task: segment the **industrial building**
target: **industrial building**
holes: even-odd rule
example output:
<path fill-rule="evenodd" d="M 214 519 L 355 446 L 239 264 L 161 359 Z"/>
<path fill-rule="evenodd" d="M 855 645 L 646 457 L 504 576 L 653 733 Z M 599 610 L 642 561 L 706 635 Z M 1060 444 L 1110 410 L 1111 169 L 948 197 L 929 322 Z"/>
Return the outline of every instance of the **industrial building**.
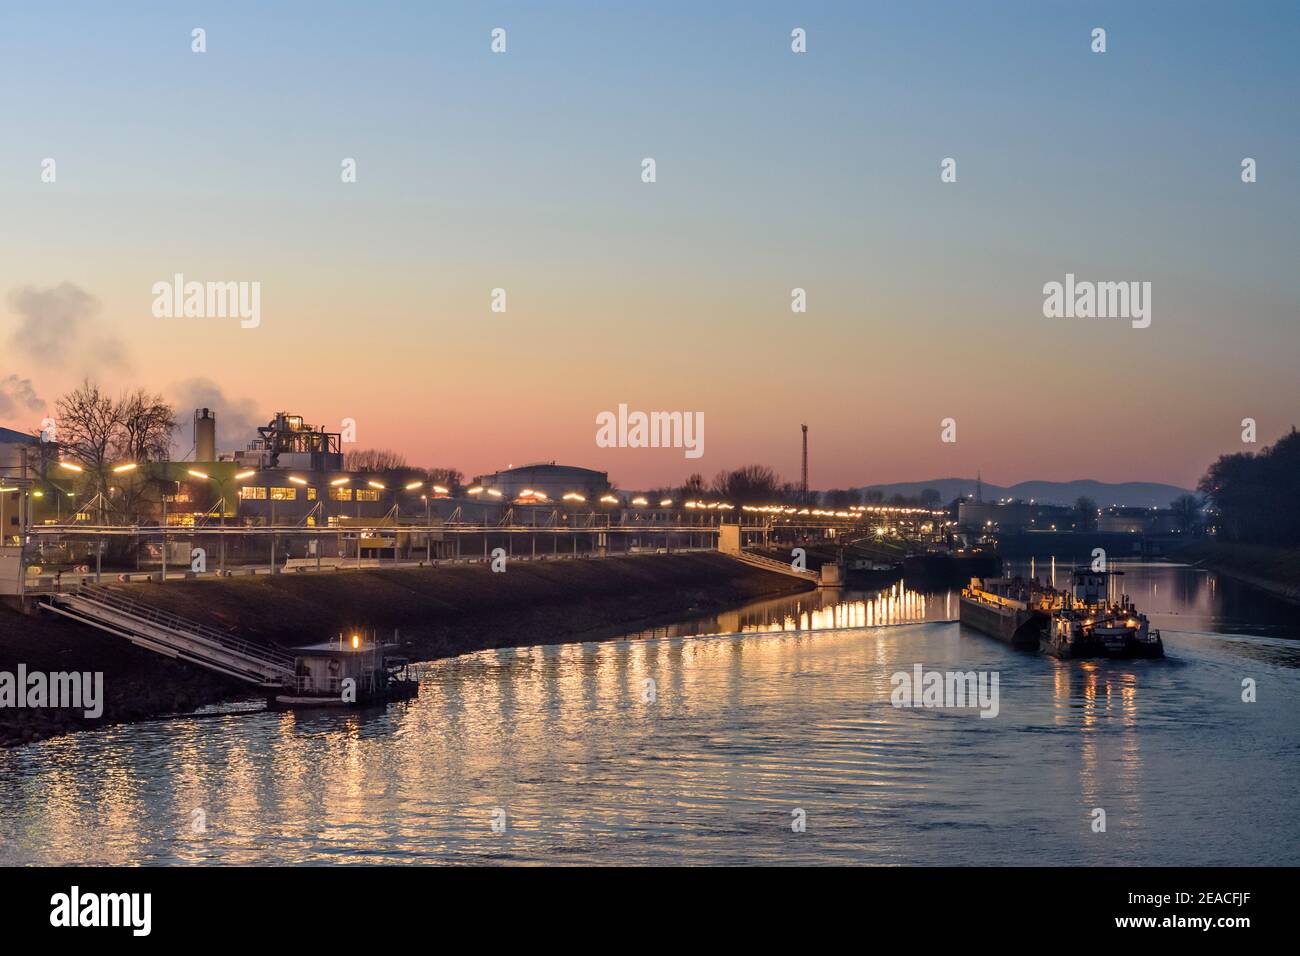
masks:
<path fill-rule="evenodd" d="M 435 532 L 417 542 L 420 527 L 453 521 L 473 525 L 497 524 L 509 508 L 516 508 L 514 521 L 545 523 L 553 508 L 614 512 L 623 502 L 612 494 L 607 472 L 546 462 L 479 476 L 454 499 L 449 490 L 422 479 L 417 469 L 367 472 L 345 470 L 341 434 L 311 425 L 302 416 L 278 411 L 244 448 L 220 452 L 217 446 L 217 410 L 200 407 L 193 412 L 194 459 L 143 462 L 114 467 L 103 496 L 91 495 L 80 467 L 50 468 L 60 458 L 55 449 L 43 456 L 39 437 L 0 429 L 0 477 L 27 475 L 31 482 L 29 491 L 6 490 L 0 521 L 12 535 L 20 531 L 19 503 L 30 505 L 26 521 L 36 525 L 72 523 L 164 524 L 174 529 L 288 527 L 338 530 L 341 537 L 317 539 L 325 554 L 337 553 L 356 528 L 393 527 L 392 534 L 361 535 L 353 547 L 379 552 L 419 545 L 436 551 L 443 536 Z M 295 556 L 300 545 L 283 539 L 279 547 Z M 176 538 L 178 554 L 185 545 Z"/>
<path fill-rule="evenodd" d="M 23 505 L 23 492 L 19 490 L 15 480 L 33 477 L 38 467 L 40 442 L 39 437 L 6 428 L 0 427 L 0 488 L 6 489 L 0 492 L 0 544 L 8 537 L 20 534 L 21 528 L 21 512 Z"/>
<path fill-rule="evenodd" d="M 1025 531 L 1075 531 L 1078 516 L 1074 509 L 1063 506 L 1038 504 L 1020 501 L 999 502 L 961 501 L 958 506 L 957 524 L 960 529 L 977 534 L 982 533 L 1013 533 Z"/>
<path fill-rule="evenodd" d="M 178 476 L 177 494 L 191 516 L 195 513 L 194 504 L 220 507 L 224 499 L 226 518 L 245 525 L 300 525 L 306 527 L 345 527 L 350 524 L 371 522 L 388 517 L 420 523 L 450 516 L 462 504 L 450 502 L 447 491 L 422 482 L 395 482 L 390 475 L 345 470 L 340 434 L 307 424 L 302 416 L 278 412 L 246 448 L 218 455 L 215 448 L 215 413 L 208 408 L 195 411 L 195 463 L 184 463 L 184 476 Z M 471 515 L 462 514 L 463 519 L 481 519 L 484 507 L 496 510 L 496 504 L 470 502 Z"/>
<path fill-rule="evenodd" d="M 475 477 L 469 491 L 476 496 L 496 497 L 503 501 L 515 504 L 562 504 L 566 503 L 596 505 L 602 504 L 601 499 L 613 497 L 608 473 L 575 466 L 562 466 L 553 461 L 531 464 Z M 603 504 L 615 504 L 612 500 Z"/>

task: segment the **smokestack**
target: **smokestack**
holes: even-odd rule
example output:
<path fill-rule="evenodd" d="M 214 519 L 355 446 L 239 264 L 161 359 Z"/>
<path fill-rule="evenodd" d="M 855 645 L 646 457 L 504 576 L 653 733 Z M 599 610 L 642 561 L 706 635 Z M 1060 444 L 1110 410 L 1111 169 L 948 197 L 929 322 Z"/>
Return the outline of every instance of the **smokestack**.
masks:
<path fill-rule="evenodd" d="M 215 424 L 215 412 L 207 408 L 195 409 L 194 421 L 195 461 L 211 462 L 217 460 Z"/>
<path fill-rule="evenodd" d="M 802 458 L 801 481 L 801 491 L 802 503 L 806 505 L 808 502 L 808 426 L 805 424 L 801 424 L 802 436 Z"/>

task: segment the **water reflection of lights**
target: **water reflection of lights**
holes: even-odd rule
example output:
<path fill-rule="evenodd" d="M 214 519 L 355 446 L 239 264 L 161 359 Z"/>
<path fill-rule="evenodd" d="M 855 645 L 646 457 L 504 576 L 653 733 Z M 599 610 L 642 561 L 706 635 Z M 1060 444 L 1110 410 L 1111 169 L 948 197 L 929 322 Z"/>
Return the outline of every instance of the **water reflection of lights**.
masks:
<path fill-rule="evenodd" d="M 872 596 L 846 600 L 820 593 L 808 596 L 794 608 L 755 608 L 749 613 L 741 616 L 732 632 L 745 633 L 812 631 L 883 626 L 920 622 L 937 619 L 931 615 L 931 607 L 939 596 L 907 589 L 902 581 Z M 947 591 L 943 604 L 945 620 L 951 608 L 951 594 Z"/>
<path fill-rule="evenodd" d="M 1138 677 L 1134 671 L 1113 669 L 1113 665 L 1087 660 L 1078 662 L 1058 661 L 1055 665 L 1053 684 L 1055 704 L 1054 724 L 1059 727 L 1077 727 L 1080 731 L 1079 766 L 1078 770 L 1080 796 L 1085 805 L 1092 806 L 1101 799 L 1102 758 L 1101 749 L 1108 737 L 1106 731 L 1117 726 L 1122 734 L 1117 762 L 1122 771 L 1122 778 L 1134 794 L 1139 790 L 1143 768 L 1138 737 Z"/>

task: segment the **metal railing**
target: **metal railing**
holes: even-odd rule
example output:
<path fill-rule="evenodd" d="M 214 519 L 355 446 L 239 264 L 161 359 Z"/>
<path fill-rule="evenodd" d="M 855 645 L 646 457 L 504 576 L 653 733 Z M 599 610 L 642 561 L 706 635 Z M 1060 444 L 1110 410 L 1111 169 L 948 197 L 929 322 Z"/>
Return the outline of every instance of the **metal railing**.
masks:
<path fill-rule="evenodd" d="M 790 575 L 802 577 L 815 581 L 818 577 L 817 573 L 807 569 L 797 569 L 788 563 L 763 556 L 747 551 L 742 551 L 736 556 L 746 563 Z"/>
<path fill-rule="evenodd" d="M 277 669 L 292 671 L 295 661 L 294 655 L 268 645 L 252 642 L 119 594 L 105 587 L 96 585 L 83 585 L 69 595 L 105 609 L 123 614 L 133 619 L 157 626 L 184 638 L 216 646 L 216 648 Z"/>

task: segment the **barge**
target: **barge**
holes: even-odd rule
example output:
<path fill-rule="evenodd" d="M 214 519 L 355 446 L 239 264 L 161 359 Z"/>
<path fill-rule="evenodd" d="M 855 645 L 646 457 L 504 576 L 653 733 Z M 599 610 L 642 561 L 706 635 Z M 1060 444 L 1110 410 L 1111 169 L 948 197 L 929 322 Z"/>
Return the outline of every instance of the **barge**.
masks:
<path fill-rule="evenodd" d="M 1050 594 L 1033 582 L 1006 578 L 990 579 L 972 578 L 969 586 L 962 590 L 959 605 L 959 619 L 962 624 L 1016 647 L 1037 649 L 1051 609 Z"/>
<path fill-rule="evenodd" d="M 1075 569 L 1070 589 L 1062 592 L 1031 579 L 975 579 L 962 591 L 959 607 L 960 623 L 1017 647 L 1039 650 L 1060 658 L 1160 658 L 1165 655 L 1159 630 L 1152 629 L 1146 616 L 1140 613 L 1126 594 L 1111 598 L 1111 580 L 1123 573 Z"/>

